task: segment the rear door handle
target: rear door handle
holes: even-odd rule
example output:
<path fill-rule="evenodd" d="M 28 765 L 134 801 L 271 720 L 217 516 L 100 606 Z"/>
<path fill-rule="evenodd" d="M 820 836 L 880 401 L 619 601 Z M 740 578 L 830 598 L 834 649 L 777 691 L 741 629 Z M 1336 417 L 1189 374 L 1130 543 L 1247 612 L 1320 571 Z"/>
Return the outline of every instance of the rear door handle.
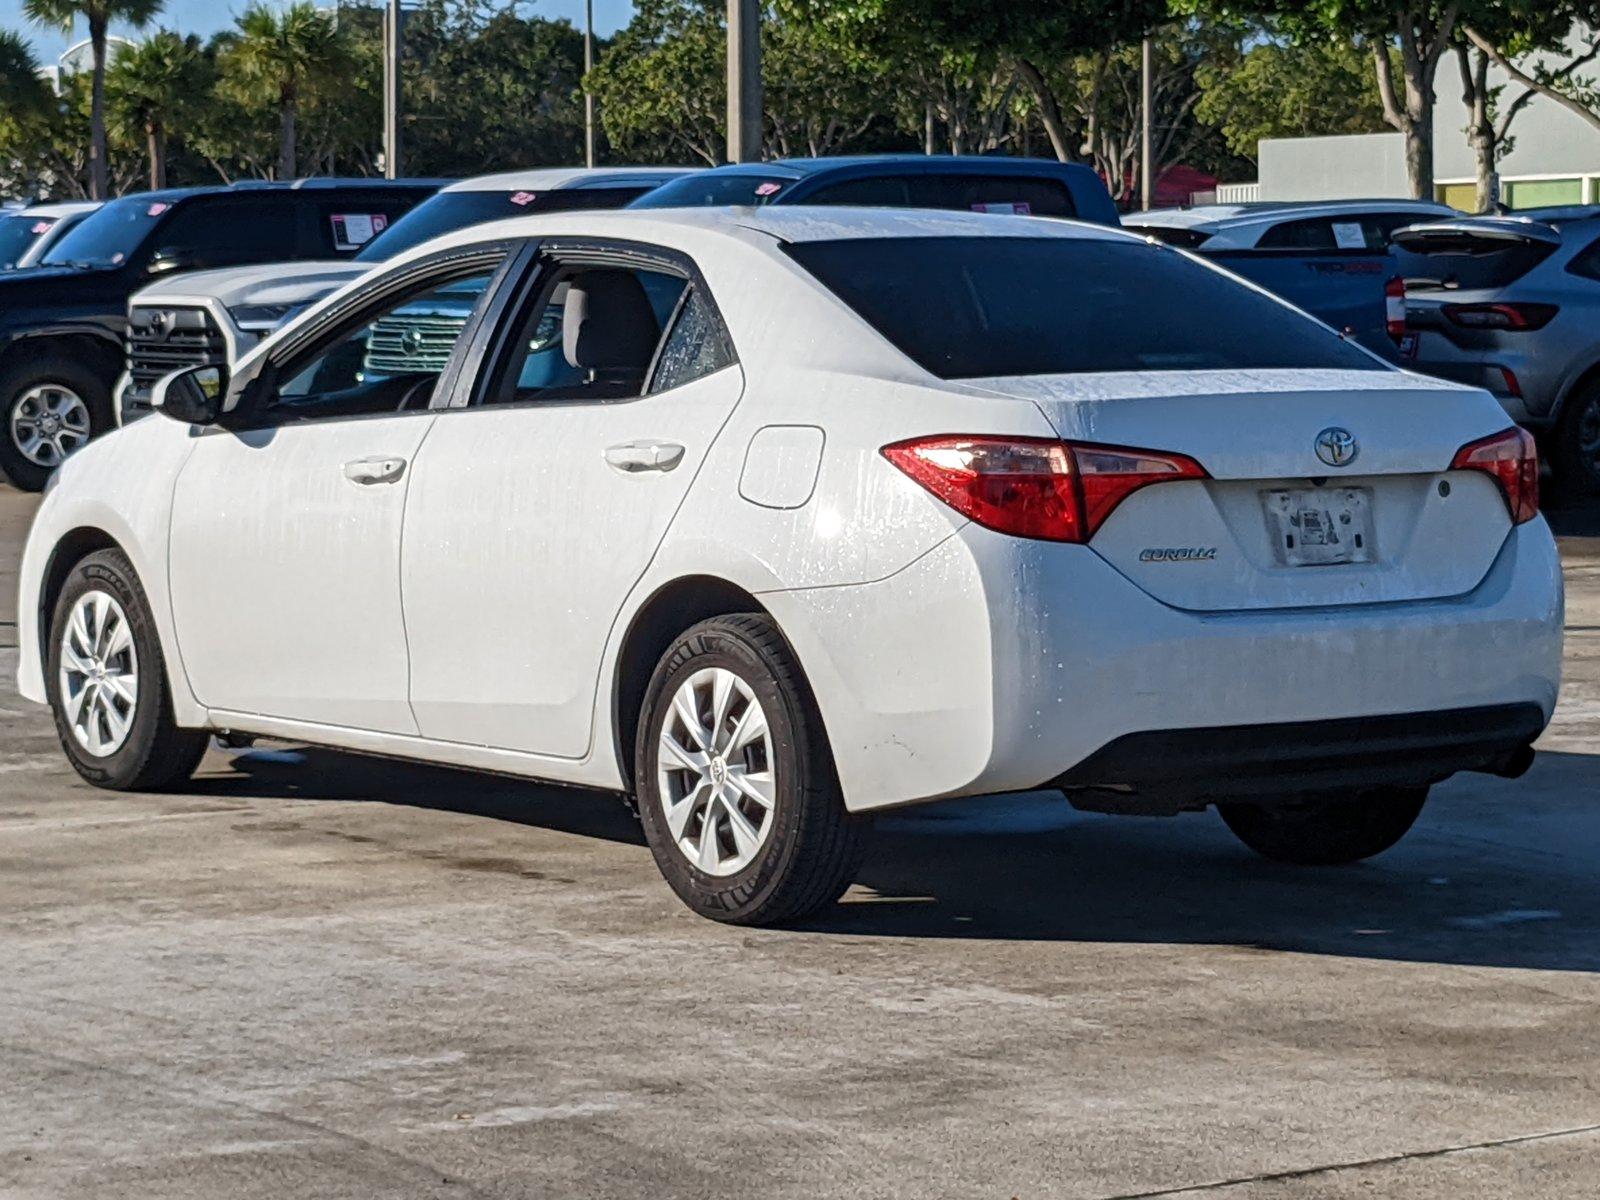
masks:
<path fill-rule="evenodd" d="M 636 473 L 650 471 L 666 472 L 675 469 L 684 457 L 685 447 L 678 443 L 646 439 L 609 446 L 604 452 L 605 461 L 613 468 L 625 473 Z"/>
<path fill-rule="evenodd" d="M 360 485 L 369 485 L 396 481 L 401 477 L 407 464 L 404 458 L 393 456 L 357 459 L 344 464 L 343 472 L 346 479 Z"/>

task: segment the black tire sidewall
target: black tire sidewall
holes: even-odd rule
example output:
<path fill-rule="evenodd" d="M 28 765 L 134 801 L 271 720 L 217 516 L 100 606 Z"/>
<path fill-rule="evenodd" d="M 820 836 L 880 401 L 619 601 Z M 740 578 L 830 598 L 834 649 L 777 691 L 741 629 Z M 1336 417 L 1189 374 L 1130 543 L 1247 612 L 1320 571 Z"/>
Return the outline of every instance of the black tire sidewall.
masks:
<path fill-rule="evenodd" d="M 125 556 L 115 550 L 94 553 L 72 568 L 59 596 L 49 624 L 45 684 L 59 739 L 75 770 L 88 781 L 104 788 L 131 787 L 144 773 L 157 746 L 164 721 L 169 720 L 163 657 L 146 598 Z M 88 591 L 103 590 L 116 598 L 128 620 L 137 657 L 138 691 L 132 725 L 125 743 L 112 756 L 94 757 L 78 745 L 65 715 L 60 682 L 61 635 L 73 605 Z"/>
<path fill-rule="evenodd" d="M 799 843 L 805 807 L 815 782 L 814 746 L 806 700 L 783 682 L 761 648 L 733 627 L 713 622 L 693 628 L 670 648 L 652 678 L 645 697 L 635 751 L 637 807 L 655 862 L 673 890 L 698 914 L 726 920 L 759 911 L 786 880 Z M 690 863 L 675 843 L 666 824 L 657 782 L 659 732 L 675 691 L 689 674 L 711 667 L 722 667 L 738 675 L 752 690 L 763 707 L 770 733 L 775 797 L 772 826 L 762 847 L 748 867 L 728 876 L 709 876 Z"/>
<path fill-rule="evenodd" d="M 1556 482 L 1562 494 L 1579 499 L 1600 495 L 1600 476 L 1594 463 L 1585 456 L 1578 445 L 1579 429 L 1585 411 L 1600 405 L 1600 386 L 1591 385 L 1580 390 L 1571 396 L 1562 411 L 1555 439 L 1554 460 Z"/>
<path fill-rule="evenodd" d="M 90 438 L 103 434 L 113 424 L 111 389 L 89 364 L 51 353 L 27 358 L 0 372 L 0 468 L 16 487 L 29 491 L 41 491 L 54 468 L 44 467 L 29 460 L 15 443 L 12 433 L 12 415 L 23 393 L 37 384 L 55 382 L 71 389 L 84 401 L 90 412 Z"/>

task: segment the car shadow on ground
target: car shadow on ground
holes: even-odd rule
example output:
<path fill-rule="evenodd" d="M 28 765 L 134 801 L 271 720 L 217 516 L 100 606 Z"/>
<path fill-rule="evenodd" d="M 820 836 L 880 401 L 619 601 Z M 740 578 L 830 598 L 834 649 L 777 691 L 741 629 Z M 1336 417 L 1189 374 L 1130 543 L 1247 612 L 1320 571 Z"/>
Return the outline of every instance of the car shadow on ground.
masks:
<path fill-rule="evenodd" d="M 840 936 L 1228 945 L 1269 950 L 1466 965 L 1600 971 L 1600 755 L 1543 753 L 1533 771 L 1520 782 L 1466 775 L 1438 790 L 1412 834 L 1395 849 L 1365 864 L 1339 868 L 1299 868 L 1263 861 L 1237 842 L 1213 812 L 1166 818 L 1118 818 L 1076 813 L 1055 793 L 996 796 L 931 805 L 880 816 L 856 886 L 843 904 L 804 924 L 807 931 Z M 320 750 L 251 751 L 195 781 L 201 794 L 330 801 L 373 801 L 466 814 L 640 847 L 641 865 L 650 870 L 640 828 L 614 795 Z"/>

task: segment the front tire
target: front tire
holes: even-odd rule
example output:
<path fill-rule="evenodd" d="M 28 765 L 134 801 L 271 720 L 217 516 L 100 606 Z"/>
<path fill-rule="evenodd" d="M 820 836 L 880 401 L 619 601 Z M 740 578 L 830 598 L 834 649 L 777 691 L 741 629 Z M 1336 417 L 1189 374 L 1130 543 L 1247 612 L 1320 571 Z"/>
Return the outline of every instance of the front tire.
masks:
<path fill-rule="evenodd" d="M 1232 832 L 1247 846 L 1268 859 L 1299 865 L 1344 865 L 1372 857 L 1394 846 L 1412 827 L 1429 795 L 1427 787 L 1386 787 L 1325 801 L 1285 807 L 1267 807 L 1245 804 L 1219 804 L 1218 811 Z"/>
<path fill-rule="evenodd" d="M 119 549 L 94 552 L 71 568 L 50 621 L 46 679 L 59 740 L 77 774 L 95 786 L 119 790 L 162 790 L 188 780 L 206 749 L 207 735 L 202 731 L 181 729 L 175 724 L 163 655 L 146 596 L 131 563 Z"/>
<path fill-rule="evenodd" d="M 854 879 L 869 821 L 846 812 L 819 714 L 793 654 L 772 620 L 761 614 L 740 614 L 703 621 L 679 637 L 660 660 L 646 692 L 635 748 L 637 807 L 654 859 L 670 886 L 693 911 L 711 919 L 740 925 L 771 925 L 798 920 L 836 901 Z"/>
<path fill-rule="evenodd" d="M 23 360 L 0 373 L 0 468 L 15 486 L 26 491 L 41 491 L 51 473 L 66 457 L 113 426 L 110 388 L 90 364 L 54 354 Z"/>

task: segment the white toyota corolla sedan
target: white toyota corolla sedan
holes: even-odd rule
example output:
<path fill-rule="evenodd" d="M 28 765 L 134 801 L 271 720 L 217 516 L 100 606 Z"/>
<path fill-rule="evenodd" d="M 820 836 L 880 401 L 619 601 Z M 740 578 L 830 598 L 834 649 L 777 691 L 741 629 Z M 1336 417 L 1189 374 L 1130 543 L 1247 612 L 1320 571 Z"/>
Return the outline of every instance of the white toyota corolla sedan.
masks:
<path fill-rule="evenodd" d="M 241 360 L 230 379 L 211 366 L 168 377 L 155 391 L 166 420 L 138 422 L 65 462 L 36 517 L 21 570 L 20 690 L 52 706 L 68 760 L 92 784 L 123 789 L 176 786 L 193 771 L 211 731 L 289 739 L 631 793 L 662 874 L 697 913 L 745 924 L 792 920 L 834 901 L 850 883 L 871 812 L 937 798 L 1052 787 L 1092 811 L 1163 814 L 1214 806 L 1245 843 L 1272 858 L 1312 864 L 1351 862 L 1390 847 L 1412 824 L 1431 785 L 1463 769 L 1517 775 L 1557 701 L 1563 600 L 1557 550 L 1537 507 L 1534 447 L 1488 393 L 1394 371 L 1320 324 L 1178 251 L 1114 230 L 1014 216 L 791 208 L 559 214 L 477 227 L 429 244 L 337 292 Z"/>

